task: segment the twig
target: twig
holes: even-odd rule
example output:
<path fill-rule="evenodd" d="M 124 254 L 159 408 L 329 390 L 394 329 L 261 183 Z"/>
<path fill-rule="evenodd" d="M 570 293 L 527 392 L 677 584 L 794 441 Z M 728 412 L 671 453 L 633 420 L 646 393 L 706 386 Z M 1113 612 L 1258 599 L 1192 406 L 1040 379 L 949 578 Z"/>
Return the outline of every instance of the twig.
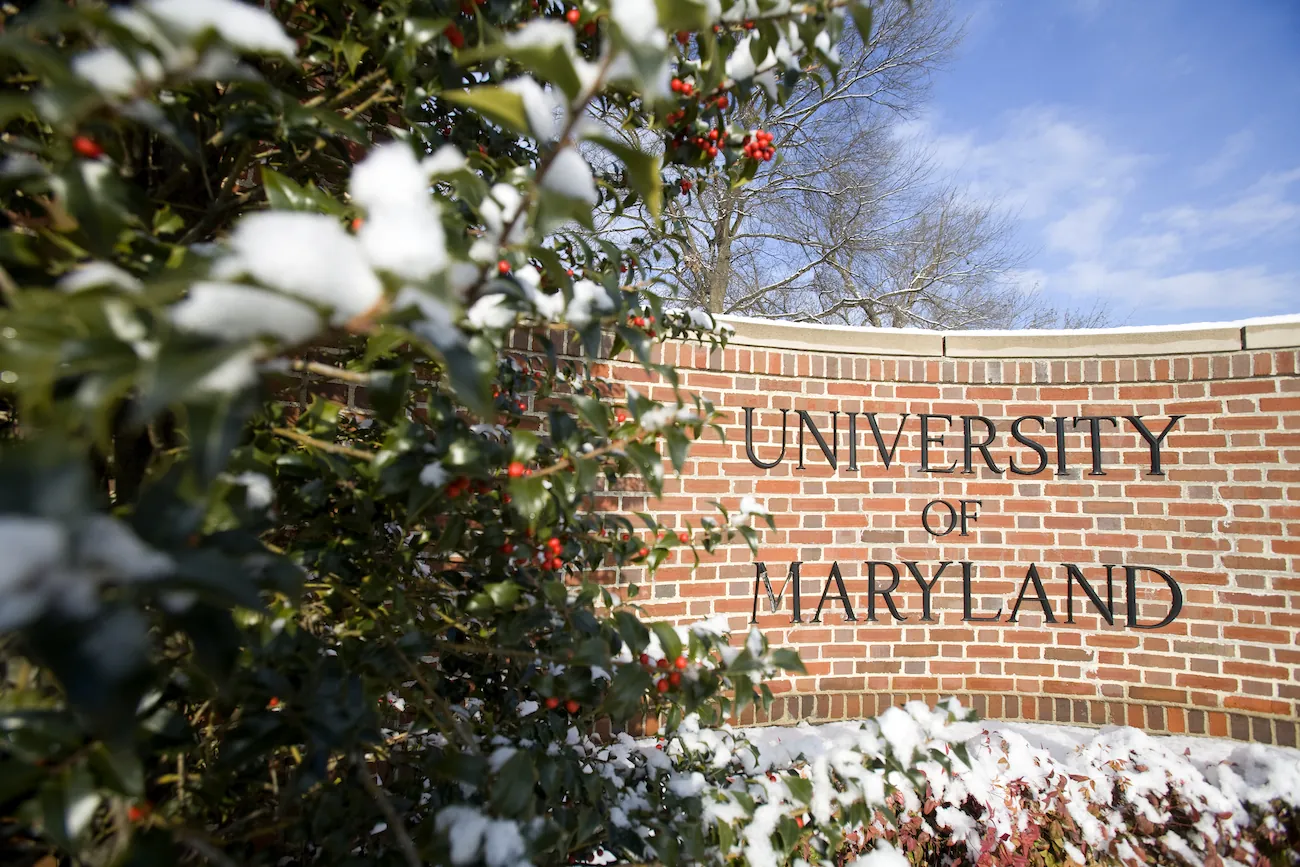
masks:
<path fill-rule="evenodd" d="M 208 214 L 184 235 L 178 243 L 182 245 L 187 245 L 199 239 L 214 226 L 224 213 L 225 207 L 233 194 L 234 188 L 245 168 L 252 154 L 252 143 L 245 143 L 237 154 L 229 172 L 223 183 L 218 196 L 209 209 Z"/>
<path fill-rule="evenodd" d="M 194 851 L 219 867 L 239 867 L 236 863 L 217 848 L 206 838 L 184 827 L 176 827 L 171 830 L 175 837 Z"/>
<path fill-rule="evenodd" d="M 325 452 L 341 455 L 367 461 L 374 461 L 376 452 L 370 452 L 320 440 L 291 429 L 282 427 L 273 427 L 270 432 L 309 447 L 315 448 Z"/>
<path fill-rule="evenodd" d="M 340 381 L 363 385 L 370 384 L 374 378 L 373 374 L 348 370 L 319 362 L 299 360 L 294 360 L 291 366 L 294 371 L 313 373 L 328 378 Z"/>
<path fill-rule="evenodd" d="M 533 472 L 531 477 L 542 477 L 556 473 L 568 468 L 574 464 L 574 458 L 566 456 L 550 466 Z M 580 455 L 585 458 L 596 458 L 621 449 L 626 445 L 627 440 L 615 440 L 603 446 Z"/>
<path fill-rule="evenodd" d="M 364 761 L 356 761 L 357 776 L 362 785 L 375 801 L 388 822 L 388 828 L 394 835 L 409 867 L 422 867 L 422 861 L 415 843 L 405 828 L 400 817 L 388 796 L 374 781 Z"/>
<path fill-rule="evenodd" d="M 387 72 L 386 68 L 381 67 L 357 80 L 351 85 L 333 97 L 328 101 L 336 104 L 346 99 L 374 80 Z M 323 92 L 303 103 L 303 107 L 312 108 L 322 104 L 327 100 Z"/>

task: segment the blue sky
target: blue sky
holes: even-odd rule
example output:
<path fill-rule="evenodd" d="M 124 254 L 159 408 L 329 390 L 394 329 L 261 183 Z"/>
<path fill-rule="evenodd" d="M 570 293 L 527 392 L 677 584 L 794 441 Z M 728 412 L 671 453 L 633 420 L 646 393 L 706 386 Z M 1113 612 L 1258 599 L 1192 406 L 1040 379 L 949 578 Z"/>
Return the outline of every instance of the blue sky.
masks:
<path fill-rule="evenodd" d="M 1300 0 L 978 0 L 956 3 L 957 15 L 966 17 L 966 37 L 954 60 L 935 77 L 932 101 L 905 129 L 927 142 L 937 163 L 975 197 L 999 200 L 1015 215 L 1019 242 L 1029 253 L 1019 279 L 1060 305 L 1089 307 L 1100 299 L 1120 324 L 1170 324 L 1300 312 Z"/>

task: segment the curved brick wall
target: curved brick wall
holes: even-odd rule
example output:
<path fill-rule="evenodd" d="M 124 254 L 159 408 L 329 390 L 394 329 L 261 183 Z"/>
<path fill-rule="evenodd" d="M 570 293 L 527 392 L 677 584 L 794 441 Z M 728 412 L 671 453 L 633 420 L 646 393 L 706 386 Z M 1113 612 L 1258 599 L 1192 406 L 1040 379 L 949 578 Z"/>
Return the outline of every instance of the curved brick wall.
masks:
<path fill-rule="evenodd" d="M 657 505 L 632 490 L 613 494 L 605 505 L 623 510 L 652 508 L 671 525 L 709 513 L 712 499 L 733 507 L 746 494 L 764 501 L 777 518 L 777 531 L 764 531 L 760 557 L 778 591 L 793 561 L 801 561 L 801 624 L 791 624 L 790 589 L 775 614 L 761 591 L 758 623 L 773 642 L 798 648 L 810 672 L 778 685 L 771 721 L 862 716 L 909 699 L 957 695 L 990 717 L 1091 724 L 1126 723 L 1157 731 L 1220 735 L 1295 745 L 1300 707 L 1300 481 L 1300 317 L 1163 330 L 1119 329 L 1073 332 L 937 332 L 833 328 L 730 319 L 738 334 L 727 350 L 710 354 L 695 346 L 667 345 L 662 359 L 680 367 L 683 387 L 709 397 L 723 413 L 726 444 L 710 433 L 695 446 L 684 477 L 668 479 L 665 499 Z M 727 614 L 736 628 L 751 620 L 755 559 L 739 544 L 693 570 L 674 557 L 641 594 L 651 615 L 675 620 Z M 932 500 L 971 501 L 968 534 L 931 535 L 922 524 L 922 510 Z M 867 561 L 894 564 L 901 576 L 897 591 L 871 600 Z M 761 469 L 746 454 L 744 407 L 753 408 L 752 446 L 756 459 L 768 464 L 780 454 L 782 409 L 788 410 L 785 460 Z M 666 400 L 672 390 L 617 362 L 612 375 Z M 931 593 L 931 622 L 924 621 L 924 593 L 905 564 L 910 561 L 927 582 L 941 561 L 951 561 Z M 835 470 L 809 430 L 804 431 L 804 469 L 796 465 L 801 409 L 838 460 Z M 895 455 L 886 470 L 865 413 L 874 413 L 886 449 L 907 412 Z M 819 622 L 811 622 L 835 562 L 856 621 L 848 621 L 838 585 L 831 583 Z M 1130 415 L 1157 437 L 1173 416 L 1181 416 L 1158 446 L 1162 475 L 1153 475 L 1153 449 Z M 1098 598 L 1072 580 L 1072 622 L 1067 622 L 1067 570 L 1071 563 Z M 1151 630 L 1173 607 L 1174 591 L 1156 569 L 1170 576 L 1184 598 L 1173 622 Z M 1113 567 L 1113 626 L 1104 620 L 1106 565 Z M 1130 622 L 1126 566 L 1144 567 L 1131 573 L 1140 613 Z M 922 469 L 922 414 L 928 415 L 926 461 L 932 469 L 954 464 L 952 474 Z M 1036 416 L 1018 428 L 1046 454 L 1011 437 L 1014 419 Z M 928 515 L 933 530 L 943 531 L 949 515 L 941 504 Z M 877 565 L 876 590 L 888 589 L 890 570 Z M 1055 437 L 1056 418 L 1066 419 L 1062 455 Z M 1115 418 L 1096 422 L 1100 440 L 1094 454 L 1089 418 Z M 970 472 L 965 472 L 965 427 L 971 428 Z M 849 413 L 856 429 L 856 454 L 850 459 Z M 965 593 L 962 561 L 970 563 L 970 591 Z M 831 436 L 831 412 L 838 412 L 838 437 Z M 1035 563 L 1042 593 L 1026 572 Z"/>

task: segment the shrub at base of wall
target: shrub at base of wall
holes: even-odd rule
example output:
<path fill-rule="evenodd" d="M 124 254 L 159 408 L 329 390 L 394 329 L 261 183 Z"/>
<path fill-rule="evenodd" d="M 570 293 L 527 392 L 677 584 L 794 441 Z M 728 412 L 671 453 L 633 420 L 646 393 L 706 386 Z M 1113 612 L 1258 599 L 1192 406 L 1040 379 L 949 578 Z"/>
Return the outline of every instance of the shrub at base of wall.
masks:
<path fill-rule="evenodd" d="M 767 867 L 806 847 L 839 854 L 838 863 L 868 867 L 931 865 L 1046 867 L 1050 865 L 1227 864 L 1300 865 L 1300 751 L 1200 740 L 1198 749 L 1123 727 L 1089 735 L 1079 730 L 1027 731 L 1008 724 L 976 725 L 956 701 L 934 709 L 915 701 L 870 720 L 813 727 L 750 729 L 727 733 L 687 724 L 670 739 L 655 744 L 675 764 L 668 787 L 686 788 L 692 779 L 738 759 L 745 769 L 728 778 L 731 786 L 703 805 L 719 823 L 733 823 L 737 847 L 746 864 Z"/>

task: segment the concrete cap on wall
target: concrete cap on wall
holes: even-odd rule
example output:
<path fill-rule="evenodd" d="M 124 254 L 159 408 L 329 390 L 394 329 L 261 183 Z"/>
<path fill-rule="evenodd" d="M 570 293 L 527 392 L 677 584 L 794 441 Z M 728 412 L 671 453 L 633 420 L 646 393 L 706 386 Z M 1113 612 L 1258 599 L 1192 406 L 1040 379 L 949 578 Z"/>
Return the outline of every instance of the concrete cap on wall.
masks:
<path fill-rule="evenodd" d="M 717 317 L 736 329 L 732 345 L 853 354 L 963 358 L 1000 358 L 1101 357 L 1185 354 L 1271 348 L 1300 348 L 1300 314 L 1225 322 L 1181 325 L 1065 330 L 964 330 L 944 331 L 827 325 L 727 316 Z"/>
<path fill-rule="evenodd" d="M 857 354 L 900 356 L 943 356 L 943 332 L 919 329 L 862 327 L 807 323 L 722 315 L 716 318 L 737 329 L 729 343 L 738 345 Z"/>
<path fill-rule="evenodd" d="M 1251 349 L 1300 347 L 1300 316 L 1278 316 L 1248 320 L 1243 322 L 1245 348 Z"/>

